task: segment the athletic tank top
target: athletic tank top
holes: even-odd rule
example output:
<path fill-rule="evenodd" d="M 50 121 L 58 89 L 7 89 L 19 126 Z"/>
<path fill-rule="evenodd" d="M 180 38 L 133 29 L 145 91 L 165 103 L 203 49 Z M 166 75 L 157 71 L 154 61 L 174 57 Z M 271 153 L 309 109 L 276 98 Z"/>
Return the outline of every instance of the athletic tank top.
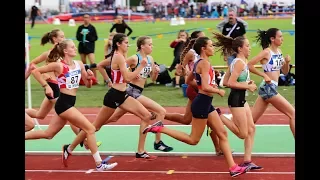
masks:
<path fill-rule="evenodd" d="M 69 69 L 69 66 L 64 62 L 66 61 L 61 61 L 62 64 L 63 62 L 63 70 L 62 74 L 58 75 L 58 84 L 60 89 L 63 88 L 72 89 L 79 88 L 79 84 L 81 79 L 81 68 L 78 62 L 74 60 L 73 61 L 75 64 L 75 68 L 73 69 Z"/>
<path fill-rule="evenodd" d="M 200 88 L 201 90 L 202 85 L 201 87 L 202 83 L 201 85 L 202 82 L 201 79 L 201 75 L 196 72 L 196 67 L 198 63 L 202 60 L 204 59 L 199 59 L 199 60 L 195 62 L 193 70 L 193 73 L 199 90 Z M 215 76 L 214 69 L 211 65 L 211 68 L 209 70 L 208 75 L 209 73 L 209 78 L 207 83 L 211 86 L 213 86 L 215 83 Z"/>
<path fill-rule="evenodd" d="M 194 49 L 190 49 L 190 51 L 192 51 L 194 55 L 194 60 L 189 62 L 188 65 L 188 66 L 191 72 L 192 71 L 193 71 L 194 64 L 197 60 L 198 62 L 198 60 L 200 57 L 195 51 Z"/>
<path fill-rule="evenodd" d="M 270 52 L 270 58 L 267 62 L 267 63 L 262 65 L 262 67 L 265 73 L 266 72 L 279 71 L 283 65 L 284 63 L 284 59 L 282 53 L 279 52 L 279 49 L 277 53 L 272 52 L 271 49 L 268 48 Z"/>
<path fill-rule="evenodd" d="M 247 65 L 243 60 L 239 58 L 236 58 L 231 62 L 230 67 L 230 73 L 232 73 L 233 72 L 235 63 L 239 60 L 240 61 L 244 63 L 245 65 L 245 67 L 241 72 L 237 80 L 237 82 L 243 82 L 250 81 L 249 70 Z"/>
<path fill-rule="evenodd" d="M 141 77 L 146 79 L 151 74 L 152 68 L 152 64 L 150 59 L 148 55 L 147 57 L 147 62 L 148 62 L 146 66 L 141 70 L 139 74 L 140 76 Z M 142 59 L 142 56 L 138 53 L 136 54 L 138 58 L 138 62 L 135 68 L 132 68 L 131 71 L 133 71 L 139 66 Z"/>
<path fill-rule="evenodd" d="M 125 83 L 124 80 L 123 76 L 120 70 L 121 69 L 114 70 L 113 68 L 112 70 L 111 62 L 112 64 L 112 60 L 111 58 L 110 66 L 112 79 L 112 83 L 115 83 L 120 84 Z M 117 55 L 119 53 L 116 53 L 113 55 Z"/>

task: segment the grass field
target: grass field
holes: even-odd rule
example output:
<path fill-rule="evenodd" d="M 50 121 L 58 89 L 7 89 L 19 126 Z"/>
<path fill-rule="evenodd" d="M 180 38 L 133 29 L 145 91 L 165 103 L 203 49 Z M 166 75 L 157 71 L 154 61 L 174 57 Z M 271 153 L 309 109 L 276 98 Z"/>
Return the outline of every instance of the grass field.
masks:
<path fill-rule="evenodd" d="M 216 31 L 216 26 L 220 21 L 211 20 L 213 21 L 187 21 L 185 26 L 170 26 L 168 22 L 160 22 L 152 23 L 140 22 L 128 23 L 133 30 L 131 37 L 135 37 L 145 35 L 152 35 L 154 47 L 152 55 L 157 63 L 169 66 L 173 59 L 173 50 L 168 45 L 176 38 L 178 30 L 183 29 L 203 28 L 203 30 L 207 36 L 211 36 L 211 30 Z M 26 24 L 25 31 L 32 37 L 30 41 L 31 46 L 30 55 L 30 60 L 31 60 L 39 55 L 43 52 L 51 48 L 51 45 L 40 46 L 40 39 L 43 34 L 54 28 L 59 28 L 64 31 L 67 38 L 75 38 L 77 27 L 71 27 L 66 24 L 57 25 L 45 24 L 36 24 L 35 29 L 30 29 L 30 25 Z M 144 94 L 164 106 L 185 106 L 187 99 L 183 97 L 181 89 L 176 89 L 172 87 L 160 86 L 152 86 L 145 89 Z M 272 27 L 276 27 L 282 30 L 294 30 L 294 27 L 291 23 L 291 19 L 277 19 L 263 20 L 248 20 L 249 25 L 247 35 L 250 40 L 252 48 L 251 53 L 251 58 L 257 54 L 261 49 L 261 47 L 257 46 L 254 41 L 254 37 L 257 33 L 253 30 L 262 29 L 267 29 Z M 102 101 L 107 88 L 102 85 L 97 85 L 90 89 L 83 87 L 79 88 L 76 106 L 81 107 L 98 107 L 102 105 Z M 104 53 L 103 49 L 104 45 L 104 39 L 108 37 L 109 31 L 111 27 L 111 23 L 99 22 L 101 23 L 93 23 L 98 33 L 99 39 L 96 43 L 96 63 L 100 62 L 104 57 Z M 292 64 L 295 64 L 295 55 L 294 51 L 295 47 L 295 36 L 285 32 L 284 34 L 284 43 L 281 48 L 284 54 L 289 54 L 291 57 Z M 38 108 L 44 97 L 43 88 L 31 77 L 32 95 L 32 106 Z M 290 104 L 294 104 L 294 95 L 295 87 L 289 86 L 291 87 L 279 87 L 279 93 L 289 100 Z M 223 98 L 216 96 L 213 102 L 215 106 L 227 106 L 227 95 Z M 211 58 L 212 65 L 226 65 L 219 54 L 217 54 Z M 129 39 L 129 43 L 132 45 L 129 49 L 129 55 L 134 54 L 136 49 L 135 45 L 136 40 Z M 250 105 L 252 105 L 256 99 L 257 93 L 251 93 L 247 98 Z M 255 80 L 258 85 L 263 79 L 251 74 L 251 79 Z M 98 80 L 103 84 L 102 78 L 99 74 Z M 27 91 L 25 92 L 26 98 L 25 104 L 27 107 Z M 75 59 L 80 59 L 78 55 Z M 168 34 L 166 32 L 174 32 Z"/>

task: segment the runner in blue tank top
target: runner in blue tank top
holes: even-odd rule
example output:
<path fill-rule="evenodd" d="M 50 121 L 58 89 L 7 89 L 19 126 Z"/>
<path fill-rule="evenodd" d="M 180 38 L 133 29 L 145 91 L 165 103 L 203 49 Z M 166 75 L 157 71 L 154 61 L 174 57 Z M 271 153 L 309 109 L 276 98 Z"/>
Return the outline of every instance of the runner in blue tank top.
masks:
<path fill-rule="evenodd" d="M 144 133 L 150 132 L 155 133 L 164 133 L 182 142 L 186 143 L 190 145 L 196 145 L 200 140 L 206 127 L 207 123 L 210 128 L 215 130 L 216 133 L 219 138 L 219 142 L 220 146 L 228 165 L 230 174 L 233 178 L 244 173 L 248 170 L 248 166 L 241 167 L 234 162 L 231 151 L 227 136 L 227 132 L 223 125 L 218 113 L 212 105 L 213 94 L 218 94 L 223 97 L 225 93 L 224 90 L 218 89 L 216 83 L 215 85 L 214 71 L 209 61 L 209 57 L 213 56 L 214 50 L 214 46 L 212 41 L 207 37 L 199 37 L 196 41 L 193 49 L 200 55 L 200 59 L 194 64 L 193 73 L 188 74 L 187 82 L 191 82 L 194 78 L 196 80 L 199 91 L 196 97 L 193 101 L 191 106 L 192 118 L 192 127 L 190 135 L 179 131 L 170 129 L 166 127 L 161 123 L 156 123 L 150 126 L 144 130 Z"/>

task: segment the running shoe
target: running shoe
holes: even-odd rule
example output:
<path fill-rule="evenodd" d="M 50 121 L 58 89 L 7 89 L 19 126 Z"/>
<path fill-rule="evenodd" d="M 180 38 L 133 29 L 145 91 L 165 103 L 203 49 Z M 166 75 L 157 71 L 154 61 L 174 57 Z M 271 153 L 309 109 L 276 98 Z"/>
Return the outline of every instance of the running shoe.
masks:
<path fill-rule="evenodd" d="M 229 169 L 229 172 L 232 177 L 236 177 L 247 172 L 249 169 L 249 167 L 248 166 L 244 166 L 242 167 L 238 165 L 235 166 L 237 167 L 233 167 Z"/>
<path fill-rule="evenodd" d="M 68 160 L 69 158 L 72 154 L 67 151 L 69 150 L 67 150 L 70 144 L 66 145 L 63 145 L 62 150 L 62 161 L 65 167 L 68 167 Z"/>
<path fill-rule="evenodd" d="M 158 157 L 156 156 L 151 155 L 146 152 L 140 153 L 137 152 L 136 154 L 136 158 L 139 159 L 154 160 Z"/>
<path fill-rule="evenodd" d="M 150 125 L 144 129 L 143 134 L 147 133 L 148 132 L 156 133 L 160 132 L 160 131 L 164 126 L 162 122 L 163 121 L 159 121 L 155 123 L 151 125 Z"/>
<path fill-rule="evenodd" d="M 96 166 L 96 170 L 99 171 L 103 171 L 110 170 L 117 166 L 119 164 L 117 162 L 111 163 L 103 162 L 98 166 Z"/>
<path fill-rule="evenodd" d="M 154 142 L 154 149 L 157 150 L 165 152 L 169 152 L 173 150 L 173 148 L 169 146 L 167 146 L 167 145 L 162 142 L 164 141 L 159 141 L 158 143 Z"/>
<path fill-rule="evenodd" d="M 239 165 L 241 166 L 245 167 L 243 166 L 248 166 L 249 168 L 249 170 L 261 170 L 264 168 L 262 167 L 257 165 L 252 162 L 244 162 L 241 164 Z"/>

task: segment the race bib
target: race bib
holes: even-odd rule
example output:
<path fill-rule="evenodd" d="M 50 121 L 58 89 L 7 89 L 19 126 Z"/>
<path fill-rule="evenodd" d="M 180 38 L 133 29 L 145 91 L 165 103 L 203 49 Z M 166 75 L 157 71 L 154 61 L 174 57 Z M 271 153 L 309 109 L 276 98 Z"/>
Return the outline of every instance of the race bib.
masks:
<path fill-rule="evenodd" d="M 81 79 L 81 70 L 76 70 L 74 71 L 68 72 L 66 75 L 66 88 L 69 89 L 79 88 L 79 84 Z"/>
<path fill-rule="evenodd" d="M 140 77 L 144 78 L 148 78 L 148 77 L 150 74 L 152 70 L 152 69 L 151 65 L 146 65 L 148 66 L 144 67 L 140 73 Z"/>
<path fill-rule="evenodd" d="M 278 55 L 273 55 L 272 60 L 273 58 L 273 63 L 272 70 L 280 70 L 284 63 L 284 60 L 282 54 Z"/>

